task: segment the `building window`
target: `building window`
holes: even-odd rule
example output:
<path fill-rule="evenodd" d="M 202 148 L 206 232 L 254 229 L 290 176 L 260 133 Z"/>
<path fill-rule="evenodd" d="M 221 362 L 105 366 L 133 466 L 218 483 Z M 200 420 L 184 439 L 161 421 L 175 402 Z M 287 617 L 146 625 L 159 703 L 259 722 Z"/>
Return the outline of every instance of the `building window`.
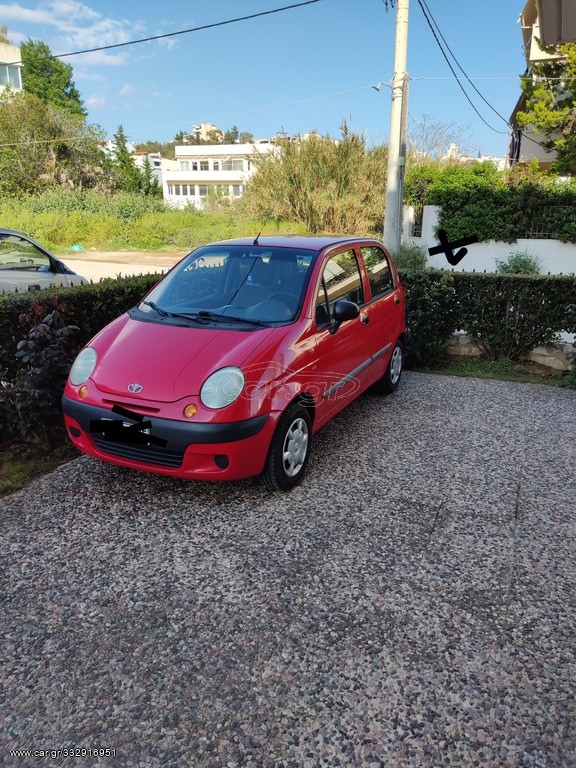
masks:
<path fill-rule="evenodd" d="M 189 165 L 190 165 L 188 161 L 181 161 L 180 164 L 180 170 L 184 171 L 188 171 L 190 170 Z"/>
<path fill-rule="evenodd" d="M 175 185 L 174 186 L 174 194 L 176 195 L 180 195 L 181 193 L 181 188 L 179 184 Z"/>
<path fill-rule="evenodd" d="M 239 185 L 235 184 L 236 185 L 232 185 L 232 192 L 233 196 L 238 197 L 241 195 L 242 187 L 243 186 Z"/>
<path fill-rule="evenodd" d="M 208 171 L 209 169 L 209 164 L 208 160 L 203 160 L 201 161 L 200 162 L 200 171 Z"/>
<path fill-rule="evenodd" d="M 20 68 L 16 66 L 8 64 L 0 64 L 0 86 L 9 86 L 15 89 L 21 90 L 22 88 Z"/>
<path fill-rule="evenodd" d="M 222 161 L 222 171 L 243 171 L 243 159 L 232 159 L 230 160 L 226 160 Z"/>
<path fill-rule="evenodd" d="M 191 170 L 194 171 L 198 171 L 198 163 L 197 161 L 193 161 L 191 164 Z"/>
<path fill-rule="evenodd" d="M 198 185 L 198 193 L 200 196 L 204 196 L 208 195 L 208 185 Z"/>
<path fill-rule="evenodd" d="M 189 185 L 186 184 L 182 185 L 182 195 L 188 196 L 188 186 Z"/>
<path fill-rule="evenodd" d="M 219 171 L 220 169 L 220 165 L 219 161 L 214 161 L 213 164 L 213 170 L 215 171 Z"/>
<path fill-rule="evenodd" d="M 173 185 L 169 184 L 167 186 L 168 190 L 168 194 L 171 195 L 173 194 Z"/>

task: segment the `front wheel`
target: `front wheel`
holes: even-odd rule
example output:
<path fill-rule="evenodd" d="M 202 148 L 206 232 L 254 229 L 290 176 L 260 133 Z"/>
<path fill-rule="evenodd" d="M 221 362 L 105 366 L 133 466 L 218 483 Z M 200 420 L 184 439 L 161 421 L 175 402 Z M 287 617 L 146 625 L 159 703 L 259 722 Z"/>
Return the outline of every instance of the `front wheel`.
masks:
<path fill-rule="evenodd" d="M 375 385 L 376 390 L 384 394 L 389 394 L 395 391 L 399 385 L 403 368 L 404 355 L 402 342 L 398 339 L 393 351 L 387 368 L 382 378 Z"/>
<path fill-rule="evenodd" d="M 287 491 L 296 485 L 302 478 L 308 462 L 311 439 L 311 421 L 307 410 L 299 404 L 293 404 L 284 412 L 278 423 L 271 442 L 265 467 L 261 477 L 267 489 L 275 491 Z"/>

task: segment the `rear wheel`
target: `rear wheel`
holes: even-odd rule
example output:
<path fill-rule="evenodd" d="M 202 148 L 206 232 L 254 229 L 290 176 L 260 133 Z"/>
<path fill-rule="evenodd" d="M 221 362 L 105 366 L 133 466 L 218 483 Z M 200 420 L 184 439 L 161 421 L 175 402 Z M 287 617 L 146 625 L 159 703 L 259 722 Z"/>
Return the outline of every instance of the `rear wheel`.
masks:
<path fill-rule="evenodd" d="M 404 357 L 403 350 L 403 343 L 398 339 L 393 351 L 387 368 L 382 378 L 376 383 L 375 387 L 378 392 L 385 394 L 389 394 L 395 391 L 399 385 L 403 368 Z"/>
<path fill-rule="evenodd" d="M 268 489 L 276 491 L 280 490 L 285 491 L 289 490 L 301 480 L 308 462 L 311 438 L 311 420 L 306 408 L 296 403 L 290 406 L 281 417 L 274 433 L 262 477 L 263 482 Z"/>

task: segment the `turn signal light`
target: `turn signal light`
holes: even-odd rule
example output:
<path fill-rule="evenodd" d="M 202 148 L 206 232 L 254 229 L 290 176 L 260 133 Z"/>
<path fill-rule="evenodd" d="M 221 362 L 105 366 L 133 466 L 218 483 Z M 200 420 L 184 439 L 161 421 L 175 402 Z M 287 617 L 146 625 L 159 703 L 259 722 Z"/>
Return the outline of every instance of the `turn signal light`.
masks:
<path fill-rule="evenodd" d="M 79 399 L 83 400 L 87 395 L 88 393 L 88 386 L 84 385 L 79 389 L 78 394 Z"/>
<path fill-rule="evenodd" d="M 186 418 L 190 418 L 194 417 L 197 412 L 197 406 L 194 404 L 189 404 L 184 408 L 183 413 Z"/>

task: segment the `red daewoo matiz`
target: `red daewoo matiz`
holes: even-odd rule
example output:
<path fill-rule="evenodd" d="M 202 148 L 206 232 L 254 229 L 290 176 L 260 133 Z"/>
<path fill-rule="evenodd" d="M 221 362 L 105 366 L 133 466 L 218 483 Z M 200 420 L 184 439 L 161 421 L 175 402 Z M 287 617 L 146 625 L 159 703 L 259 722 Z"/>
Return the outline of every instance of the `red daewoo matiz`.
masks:
<path fill-rule="evenodd" d="M 92 456 L 132 468 L 192 479 L 232 480 L 261 474 L 268 489 L 288 490 L 301 479 L 307 465 L 312 434 L 372 384 L 385 393 L 397 389 L 402 371 L 405 330 L 404 294 L 391 258 L 377 240 L 356 238 L 272 237 L 225 241 L 201 247 L 184 258 L 148 294 L 142 302 L 102 330 L 78 355 L 71 370 L 62 401 L 68 433 L 77 447 Z"/>

